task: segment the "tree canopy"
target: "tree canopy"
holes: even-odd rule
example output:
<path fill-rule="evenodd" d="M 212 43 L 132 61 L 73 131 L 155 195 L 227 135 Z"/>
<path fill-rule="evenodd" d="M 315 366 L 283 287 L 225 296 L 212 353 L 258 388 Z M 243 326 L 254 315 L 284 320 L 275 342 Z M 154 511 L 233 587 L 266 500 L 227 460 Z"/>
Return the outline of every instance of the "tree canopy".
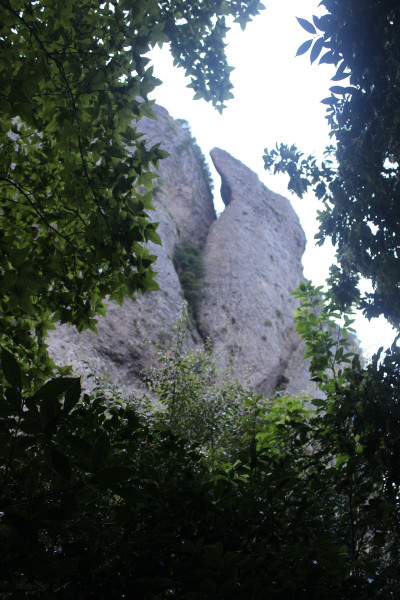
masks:
<path fill-rule="evenodd" d="M 154 118 L 148 96 L 159 82 L 154 76 L 146 54 L 152 46 L 169 42 L 176 64 L 185 69 L 196 97 L 205 98 L 221 111 L 225 100 L 231 96 L 230 69 L 226 61 L 224 38 L 228 30 L 224 16 L 229 15 L 243 26 L 263 7 L 258 1 L 178 2 L 147 0 L 118 0 L 102 3 L 92 0 L 42 1 L 0 0 L 0 145 L 2 156 L 0 175 L 1 202 L 0 327 L 2 345 L 26 358 L 37 377 L 50 371 L 43 340 L 52 321 L 74 324 L 78 329 L 95 328 L 95 316 L 104 313 L 103 300 L 107 297 L 120 302 L 137 291 L 156 289 L 153 267 L 154 258 L 146 248 L 146 241 L 160 242 L 150 215 L 153 168 L 167 154 L 157 145 L 148 149 L 138 129 L 138 121 L 144 116 Z"/>
<path fill-rule="evenodd" d="M 322 199 L 324 207 L 319 215 L 320 229 L 317 238 L 320 244 L 329 236 L 337 249 L 337 267 L 332 270 L 331 287 L 344 307 L 357 301 L 368 318 L 383 315 L 398 328 L 400 324 L 399 255 L 400 242 L 399 149 L 400 119 L 399 107 L 400 39 L 400 9 L 397 1 L 391 0 L 376 2 L 353 0 L 324 0 L 320 3 L 327 11 L 321 16 L 313 16 L 313 22 L 299 19 L 301 25 L 312 37 L 298 49 L 300 54 L 310 51 L 310 60 L 322 63 L 332 63 L 336 68 L 330 96 L 321 101 L 327 105 L 327 116 L 334 144 L 326 149 L 325 158 L 321 163 L 313 156 L 306 157 L 294 146 L 281 145 L 264 155 L 265 167 L 289 174 L 289 188 L 301 197 L 308 189 L 312 189 L 318 198 Z M 361 294 L 357 287 L 361 275 L 372 283 L 373 291 Z"/>

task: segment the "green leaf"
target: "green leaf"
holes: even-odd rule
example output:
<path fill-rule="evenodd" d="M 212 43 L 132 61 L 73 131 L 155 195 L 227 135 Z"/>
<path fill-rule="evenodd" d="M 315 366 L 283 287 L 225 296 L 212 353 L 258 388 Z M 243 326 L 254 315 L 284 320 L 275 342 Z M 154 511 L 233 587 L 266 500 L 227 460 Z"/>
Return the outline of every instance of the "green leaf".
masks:
<path fill-rule="evenodd" d="M 104 465 L 106 461 L 110 451 L 110 441 L 108 435 L 104 432 L 99 435 L 99 436 L 93 446 L 91 458 L 93 468 L 94 472 L 99 471 Z"/>
<path fill-rule="evenodd" d="M 155 228 L 147 228 L 146 231 L 146 237 L 148 241 L 151 241 L 156 244 L 161 245 L 162 243 L 161 239 L 159 235 L 155 230 Z M 154 224 L 157 225 L 159 224 Z"/>
<path fill-rule="evenodd" d="M 71 466 L 68 458 L 55 447 L 52 445 L 48 451 L 48 455 L 50 460 L 50 464 L 56 473 L 66 480 L 70 480 L 71 476 Z"/>
<path fill-rule="evenodd" d="M 71 384 L 68 388 L 65 396 L 64 405 L 64 412 L 67 414 L 74 408 L 79 401 L 81 392 L 81 383 L 79 378 L 75 378 Z"/>
<path fill-rule="evenodd" d="M 20 388 L 22 387 L 22 381 L 21 372 L 18 364 L 16 360 L 9 351 L 3 348 L 1 356 L 1 363 L 3 372 L 5 377 L 9 384 L 15 387 Z"/>

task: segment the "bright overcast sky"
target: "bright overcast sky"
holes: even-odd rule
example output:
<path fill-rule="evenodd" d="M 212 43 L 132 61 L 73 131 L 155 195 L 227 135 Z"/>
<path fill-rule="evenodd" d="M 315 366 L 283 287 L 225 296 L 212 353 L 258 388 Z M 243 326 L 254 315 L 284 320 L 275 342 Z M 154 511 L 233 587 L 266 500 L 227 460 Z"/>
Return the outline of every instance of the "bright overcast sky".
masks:
<path fill-rule="evenodd" d="M 323 285 L 335 252 L 327 241 L 322 249 L 315 246 L 313 238 L 318 228 L 316 214 L 319 204 L 310 194 L 301 201 L 287 191 L 287 177 L 268 174 L 264 169 L 262 157 L 264 148 L 272 149 L 277 142 L 294 143 L 306 154 L 313 153 L 321 157 L 324 147 L 329 143 L 328 128 L 325 118 L 325 109 L 320 100 L 329 95 L 330 79 L 334 72 L 331 65 L 310 65 L 309 54 L 299 57 L 294 56 L 300 44 L 311 37 L 296 21 L 296 16 L 311 20 L 312 14 L 322 14 L 322 9 L 318 7 L 319 0 L 263 0 L 267 8 L 250 23 L 244 32 L 235 23 L 229 33 L 227 52 L 229 64 L 235 68 L 231 76 L 235 98 L 229 101 L 222 115 L 203 101 L 193 101 L 193 92 L 185 87 L 189 81 L 185 80 L 182 69 L 172 68 L 172 60 L 168 51 L 155 49 L 151 56 L 154 61 L 155 74 L 164 83 L 154 91 L 154 98 L 170 112 L 171 116 L 188 120 L 194 136 L 209 162 L 209 151 L 216 146 L 225 150 L 251 168 L 270 189 L 289 198 L 300 219 L 307 238 L 307 247 L 303 260 L 305 277 Z M 389 345 L 394 337 L 390 329 L 383 320 L 369 322 L 357 318 L 357 331 L 363 347 L 368 355 L 380 345 Z M 215 182 L 215 201 L 217 210 L 222 210 L 223 205 L 219 196 L 220 180 L 210 163 Z"/>

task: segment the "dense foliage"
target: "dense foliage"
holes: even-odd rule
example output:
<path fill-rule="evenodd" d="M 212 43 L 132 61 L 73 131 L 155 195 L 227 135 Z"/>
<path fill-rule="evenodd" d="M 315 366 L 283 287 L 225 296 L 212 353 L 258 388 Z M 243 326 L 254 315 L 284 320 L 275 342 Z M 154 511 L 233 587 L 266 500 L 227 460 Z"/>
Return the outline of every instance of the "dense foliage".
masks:
<path fill-rule="evenodd" d="M 312 402 L 280 395 L 267 400 L 220 374 L 207 351 L 185 352 L 181 325 L 149 378 L 156 409 L 146 397 L 131 404 L 101 388 L 82 394 L 79 379 L 60 376 L 43 382 L 51 367 L 42 340 L 53 318 L 91 328 L 107 294 L 121 302 L 124 295 L 153 287 L 151 260 L 142 244 L 158 238 L 149 216 L 152 173 L 149 166 L 164 155 L 157 146 L 146 150 L 135 127 L 139 117 L 152 114 L 147 95 L 156 83 L 144 55 L 151 44 L 170 40 L 175 60 L 189 72 L 195 92 L 220 107 L 230 93 L 229 72 L 223 52 L 224 14 L 231 14 L 243 25 L 260 7 L 259 2 L 168 2 L 115 0 L 109 3 L 0 0 L 0 61 L 1 149 L 1 288 L 0 459 L 0 594 L 2 598 L 120 598 L 202 600 L 320 600 L 396 599 L 400 594 L 399 560 L 400 542 L 400 355 L 396 344 L 365 367 L 351 344 L 351 316 L 338 310 L 353 300 L 358 271 L 372 278 L 376 291 L 361 301 L 369 314 L 382 313 L 397 321 L 394 254 L 396 227 L 394 172 L 397 168 L 395 85 L 397 9 L 390 3 L 324 1 L 329 14 L 303 26 L 314 35 L 317 27 L 324 35 L 302 47 L 315 59 L 326 45 L 325 59 L 338 64 L 337 80 L 349 72 L 352 78 L 345 94 L 336 89 L 326 103 L 337 142 L 336 166 L 303 160 L 296 149 L 285 149 L 265 160 L 291 174 L 291 187 L 300 193 L 312 184 L 325 200 L 321 236 L 335 232 L 339 245 L 339 282 L 328 294 L 306 282 L 298 288 L 297 328 L 306 343 L 312 376 L 324 393 Z M 358 136 L 346 143 L 350 115 L 356 120 Z M 379 246 L 368 246 L 363 225 L 369 226 Z M 358 145 L 368 157 L 367 169 L 357 152 Z M 359 224 L 357 243 L 349 225 Z M 386 178 L 381 164 L 388 159 Z"/>
<path fill-rule="evenodd" d="M 399 194 L 400 132 L 400 6 L 396 0 L 373 2 L 366 0 L 323 0 L 322 4 L 327 12 L 319 17 L 313 16 L 313 23 L 299 18 L 300 23 L 312 37 L 299 48 L 299 54 L 309 50 L 312 62 L 321 56 L 319 63 L 332 63 L 336 68 L 330 96 L 321 101 L 327 105 L 327 117 L 335 145 L 327 148 L 325 159 L 320 163 L 312 156 L 306 157 L 294 146 L 281 145 L 264 156 L 266 167 L 289 173 L 289 188 L 301 197 L 310 187 L 325 206 L 319 215 L 320 229 L 317 238 L 321 244 L 329 236 L 337 248 L 338 267 L 332 270 L 331 286 L 344 307 L 357 300 L 368 317 L 383 315 L 396 326 L 400 327 L 399 254 L 400 198 Z M 374 290 L 359 296 L 357 285 L 361 276 L 370 280 Z"/>
<path fill-rule="evenodd" d="M 154 118 L 148 96 L 159 82 L 154 76 L 146 54 L 153 45 L 168 42 L 176 63 L 185 69 L 196 96 L 205 98 L 222 110 L 225 100 L 231 96 L 230 70 L 225 57 L 226 14 L 231 16 L 243 26 L 263 7 L 258 1 L 196 1 L 115 0 L 102 3 L 92 0 L 33 1 L 19 0 L 0 0 L 0 147 L 2 155 L 0 170 L 1 251 L 0 266 L 0 342 L 29 364 L 31 375 L 42 377 L 52 369 L 42 340 L 54 320 L 76 325 L 78 329 L 95 328 L 95 316 L 104 312 L 103 300 L 106 296 L 119 302 L 136 291 L 156 289 L 152 268 L 153 258 L 145 247 L 146 241 L 160 242 L 155 225 L 150 219 L 152 180 L 155 176 L 150 168 L 167 154 L 156 145 L 148 149 L 140 135 L 138 122 L 144 115 Z"/>
<path fill-rule="evenodd" d="M 31 394 L 21 390 L 21 373 L 14 359 L 3 351 L 2 365 L 8 384 L 1 397 L 1 453 L 4 458 L 0 490 L 2 566 L 0 590 L 2 597 L 119 598 L 135 596 L 144 600 L 175 598 L 194 600 L 303 599 L 361 600 L 367 598 L 397 599 L 400 589 L 398 558 L 400 539 L 399 472 L 400 430 L 397 347 L 363 370 L 356 356 L 351 359 L 339 354 L 340 340 L 349 339 L 345 327 L 340 338 L 333 310 L 325 311 L 320 291 L 309 285 L 302 288 L 304 307 L 299 322 L 310 352 L 318 346 L 318 363 L 313 364 L 313 374 L 329 395 L 327 400 L 315 401 L 316 412 L 306 409 L 303 399 L 280 396 L 267 401 L 231 381 L 217 382 L 215 367 L 207 352 L 183 353 L 180 328 L 172 347 L 160 356 L 160 366 L 150 377 L 158 402 L 159 410 L 150 409 L 144 399 L 135 406 L 115 398 L 107 400 L 102 389 L 81 397 L 78 379 L 56 378 Z M 335 321 L 334 336 L 325 335 L 326 326 Z M 335 362 L 339 360 L 343 371 L 333 373 Z"/>

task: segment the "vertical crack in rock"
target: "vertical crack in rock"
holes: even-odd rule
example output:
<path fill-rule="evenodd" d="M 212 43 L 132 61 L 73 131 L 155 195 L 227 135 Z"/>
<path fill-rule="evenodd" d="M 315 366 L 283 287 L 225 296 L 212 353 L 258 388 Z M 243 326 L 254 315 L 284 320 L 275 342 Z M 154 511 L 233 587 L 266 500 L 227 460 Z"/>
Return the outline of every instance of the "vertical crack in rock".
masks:
<path fill-rule="evenodd" d="M 196 312 L 198 332 L 209 338 L 214 349 L 223 356 L 222 363 L 233 368 L 233 375 L 246 382 L 248 377 L 257 391 L 270 394 L 279 386 L 288 385 L 287 392 L 305 391 L 309 380 L 307 367 L 301 359 L 304 349 L 294 331 L 295 302 L 290 293 L 302 279 L 301 259 L 305 244 L 305 238 L 297 217 L 288 200 L 268 190 L 251 170 L 223 150 L 213 149 L 211 156 L 222 182 L 221 195 L 226 207 L 218 220 L 215 215 L 209 177 L 203 156 L 193 140 L 187 123 L 173 120 L 164 108 L 156 106 L 157 122 L 142 118 L 137 128 L 145 134 L 148 146 L 158 142 L 171 154 L 160 165 L 154 187 L 153 203 L 156 210 L 152 214 L 162 241 L 162 246 L 149 245 L 158 258 L 155 267 L 160 290 L 139 295 L 132 300 L 126 299 L 122 307 L 114 303 L 108 305 L 106 318 L 99 319 L 97 336 L 89 332 L 77 333 L 75 329 L 63 325 L 50 333 L 49 346 L 52 355 L 58 364 L 72 364 L 77 374 L 90 370 L 113 381 L 127 395 L 143 392 L 142 370 L 156 364 L 155 342 L 168 345 L 170 329 L 180 313 L 183 291 L 173 261 L 175 249 L 192 243 L 202 250 L 206 284 Z M 192 326 L 192 345 L 201 340 Z"/>

